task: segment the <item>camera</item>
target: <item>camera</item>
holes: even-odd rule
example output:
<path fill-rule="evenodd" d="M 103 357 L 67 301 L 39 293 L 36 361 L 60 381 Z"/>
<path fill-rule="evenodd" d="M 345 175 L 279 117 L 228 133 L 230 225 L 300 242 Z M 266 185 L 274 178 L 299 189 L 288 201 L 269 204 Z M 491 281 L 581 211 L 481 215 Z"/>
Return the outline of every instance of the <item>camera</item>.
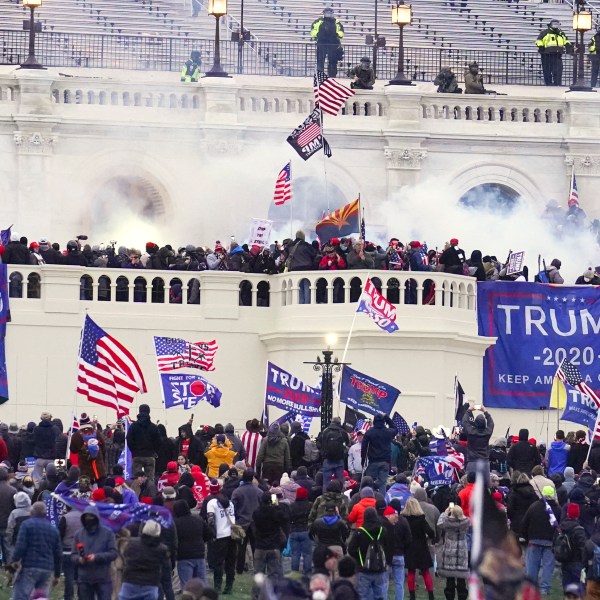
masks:
<path fill-rule="evenodd" d="M 54 465 L 57 469 L 58 470 L 66 470 L 67 466 L 67 461 L 64 459 L 55 459 L 54 461 Z"/>

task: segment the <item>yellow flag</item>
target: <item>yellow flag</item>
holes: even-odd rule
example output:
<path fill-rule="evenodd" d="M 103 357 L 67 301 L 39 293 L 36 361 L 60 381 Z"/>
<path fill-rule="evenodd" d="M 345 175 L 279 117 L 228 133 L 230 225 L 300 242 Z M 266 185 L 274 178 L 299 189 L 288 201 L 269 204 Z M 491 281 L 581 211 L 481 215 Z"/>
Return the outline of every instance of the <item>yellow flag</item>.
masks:
<path fill-rule="evenodd" d="M 567 394 L 565 386 L 563 382 L 556 376 L 554 376 L 550 399 L 550 408 L 559 409 L 564 409 L 566 402 Z"/>

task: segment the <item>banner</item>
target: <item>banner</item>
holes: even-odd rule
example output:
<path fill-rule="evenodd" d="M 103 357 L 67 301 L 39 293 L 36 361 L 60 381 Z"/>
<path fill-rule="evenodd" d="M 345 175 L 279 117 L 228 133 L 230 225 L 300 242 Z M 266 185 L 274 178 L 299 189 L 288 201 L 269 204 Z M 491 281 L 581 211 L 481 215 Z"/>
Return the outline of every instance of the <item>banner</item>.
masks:
<path fill-rule="evenodd" d="M 395 321 L 396 319 L 396 307 L 391 303 L 380 293 L 372 282 L 369 277 L 366 282 L 358 303 L 357 312 L 362 312 L 374 320 L 378 327 L 387 332 L 392 333 L 398 330 L 398 326 Z"/>
<path fill-rule="evenodd" d="M 596 286 L 556 286 L 523 282 L 483 282 L 477 284 L 479 336 L 497 337 L 496 344 L 487 349 L 484 359 L 483 405 L 490 408 L 508 408 L 539 409 L 548 407 L 554 375 L 565 358 L 579 369 L 585 382 L 595 391 L 600 390 L 600 363 L 598 341 L 600 330 L 600 295 Z"/>
<path fill-rule="evenodd" d="M 340 387 L 340 401 L 348 405 L 357 411 L 374 415 L 381 413 L 390 414 L 393 407 L 400 393 L 398 389 L 390 385 L 355 370 L 346 365 L 343 369 Z"/>
<path fill-rule="evenodd" d="M 165 408 L 171 408 L 177 406 L 183 406 L 184 409 L 190 409 L 197 405 L 199 402 L 204 400 L 214 407 L 220 406 L 221 394 L 220 390 L 213 385 L 204 378 L 195 374 L 169 374 L 161 373 L 160 376 L 164 400 Z"/>
<path fill-rule="evenodd" d="M 453 484 L 455 473 L 455 468 L 447 459 L 447 457 L 433 456 L 425 456 L 418 459 L 415 465 L 414 471 L 415 475 L 419 476 L 429 483 L 431 487 L 448 485 L 449 486 Z"/>
<path fill-rule="evenodd" d="M 510 275 L 521 272 L 523 267 L 524 257 L 525 251 L 521 251 L 519 252 L 514 252 L 509 255 L 506 274 Z"/>
<path fill-rule="evenodd" d="M 135 522 L 141 522 L 152 520 L 157 522 L 163 527 L 170 528 L 173 524 L 173 520 L 170 511 L 166 508 L 161 506 L 149 505 L 141 503 L 131 504 L 107 504 L 100 502 L 97 503 L 83 498 L 65 497 L 53 493 L 52 498 L 69 506 L 74 510 L 82 512 L 92 503 L 98 511 L 101 525 L 107 527 L 115 533 Z"/>
<path fill-rule="evenodd" d="M 267 375 L 265 404 L 268 406 L 274 406 L 286 411 L 313 417 L 320 416 L 321 393 L 307 385 L 297 378 L 273 364 L 269 362 L 267 368 Z"/>
<path fill-rule="evenodd" d="M 264 219 L 260 219 L 252 218 L 252 228 L 250 237 L 249 246 L 268 247 L 272 226 L 272 221 Z"/>
<path fill-rule="evenodd" d="M 598 408 L 593 400 L 575 389 L 567 388 L 566 391 L 567 396 L 564 410 L 561 416 L 561 420 L 573 422 L 589 428 L 593 431 L 598 414 Z"/>
<path fill-rule="evenodd" d="M 303 160 L 307 160 L 318 151 L 323 149 L 326 156 L 331 157 L 331 150 L 327 142 L 322 135 L 321 122 L 321 114 L 319 109 L 315 108 L 311 114 L 305 119 L 303 123 L 299 126 L 288 136 L 287 141 Z"/>

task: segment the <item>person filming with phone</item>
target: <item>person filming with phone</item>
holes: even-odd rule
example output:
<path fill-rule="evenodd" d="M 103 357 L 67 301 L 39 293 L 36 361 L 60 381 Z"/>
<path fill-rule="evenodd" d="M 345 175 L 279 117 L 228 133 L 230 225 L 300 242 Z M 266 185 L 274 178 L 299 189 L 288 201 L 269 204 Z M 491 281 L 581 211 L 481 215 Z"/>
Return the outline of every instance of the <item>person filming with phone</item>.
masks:
<path fill-rule="evenodd" d="M 489 441 L 494 429 L 494 422 L 492 417 L 483 405 L 471 405 L 463 418 L 462 424 L 463 430 L 467 435 L 467 463 L 466 468 L 467 472 L 474 472 L 477 462 L 485 461 L 489 473 Z M 476 411 L 481 412 L 476 417 L 472 414 Z"/>

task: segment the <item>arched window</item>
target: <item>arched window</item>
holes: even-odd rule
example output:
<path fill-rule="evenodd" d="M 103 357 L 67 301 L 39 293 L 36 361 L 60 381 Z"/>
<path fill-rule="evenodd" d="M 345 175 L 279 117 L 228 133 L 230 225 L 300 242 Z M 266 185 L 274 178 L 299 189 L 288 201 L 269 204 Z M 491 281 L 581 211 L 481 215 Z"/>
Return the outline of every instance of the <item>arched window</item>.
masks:
<path fill-rule="evenodd" d="M 350 282 L 350 303 L 357 302 L 359 298 L 362 293 L 362 280 L 358 277 L 353 277 Z"/>
<path fill-rule="evenodd" d="M 400 284 L 398 278 L 392 278 L 387 281 L 387 300 L 394 304 L 400 304 Z"/>
<path fill-rule="evenodd" d="M 324 278 L 319 278 L 316 282 L 316 304 L 328 304 L 328 297 L 327 280 Z"/>
<path fill-rule="evenodd" d="M 124 276 L 119 276 L 116 280 L 116 302 L 129 302 L 129 280 Z"/>
<path fill-rule="evenodd" d="M 93 281 L 92 277 L 86 274 L 80 278 L 80 299 L 83 300 L 89 301 L 93 300 Z"/>
<path fill-rule="evenodd" d="M 33 298 L 37 299 L 41 298 L 41 276 L 37 273 L 29 273 L 27 280 L 27 298 Z"/>
<path fill-rule="evenodd" d="M 134 298 L 134 302 L 141 302 L 145 303 L 147 300 L 147 288 L 146 290 L 147 283 L 145 278 L 139 276 L 134 279 L 134 293 L 133 291 Z"/>
<path fill-rule="evenodd" d="M 188 289 L 187 302 L 189 304 L 200 304 L 200 283 L 198 279 L 194 278 L 189 280 L 187 285 Z"/>
<path fill-rule="evenodd" d="M 111 301 L 111 279 L 105 275 L 101 275 L 98 280 L 98 301 Z"/>
<path fill-rule="evenodd" d="M 252 306 L 252 283 L 246 280 L 242 280 L 239 285 L 239 306 Z"/>
<path fill-rule="evenodd" d="M 22 298 L 23 292 L 22 288 L 23 282 L 23 275 L 19 272 L 12 272 L 9 276 L 9 297 L 16 298 Z"/>
<path fill-rule="evenodd" d="M 165 288 L 164 279 L 157 277 L 152 280 L 152 303 L 165 303 Z"/>
<path fill-rule="evenodd" d="M 178 304 L 182 304 L 182 283 L 179 278 L 175 278 L 170 281 L 169 294 L 169 303 Z"/>
<path fill-rule="evenodd" d="M 257 285 L 257 306 L 262 307 L 270 307 L 270 283 L 267 281 L 260 281 Z"/>

